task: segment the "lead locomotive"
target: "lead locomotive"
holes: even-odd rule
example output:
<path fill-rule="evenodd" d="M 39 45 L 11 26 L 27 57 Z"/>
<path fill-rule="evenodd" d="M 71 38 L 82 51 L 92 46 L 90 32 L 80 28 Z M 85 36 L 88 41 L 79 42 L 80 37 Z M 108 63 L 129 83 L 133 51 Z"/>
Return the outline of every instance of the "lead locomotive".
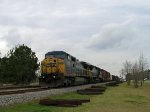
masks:
<path fill-rule="evenodd" d="M 41 76 L 39 80 L 41 86 L 54 87 L 65 86 L 69 86 L 83 84 L 94 83 L 104 81 L 111 81 L 114 76 L 110 75 L 110 73 L 105 70 L 99 68 L 86 62 L 81 62 L 77 59 L 69 54 L 63 51 L 53 51 L 45 54 L 45 58 L 41 63 Z"/>

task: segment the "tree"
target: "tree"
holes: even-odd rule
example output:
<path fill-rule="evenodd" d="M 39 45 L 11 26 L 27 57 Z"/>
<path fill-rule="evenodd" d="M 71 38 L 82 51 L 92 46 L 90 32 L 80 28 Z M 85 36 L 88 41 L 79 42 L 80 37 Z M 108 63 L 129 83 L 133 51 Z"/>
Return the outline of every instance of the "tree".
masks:
<path fill-rule="evenodd" d="M 147 74 L 145 75 L 147 75 L 146 77 L 149 81 L 150 79 L 150 70 L 147 70 Z"/>
<path fill-rule="evenodd" d="M 147 61 L 145 57 L 144 58 L 143 54 L 140 54 L 139 61 L 139 67 L 140 77 L 141 87 L 144 81 L 144 71 L 146 70 L 147 66 Z"/>
<path fill-rule="evenodd" d="M 130 85 L 131 79 L 131 66 L 132 66 L 131 62 L 126 60 L 123 64 L 123 68 L 122 71 L 123 71 L 127 81 L 127 84 Z"/>
<path fill-rule="evenodd" d="M 36 62 L 38 62 L 38 58 L 36 57 L 35 52 L 32 52 L 31 48 L 28 47 L 24 45 L 19 45 L 10 50 L 7 54 L 7 56 L 2 59 L 3 77 L 3 81 L 8 82 L 14 83 L 17 84 L 28 84 L 32 81 L 35 80 L 36 77 L 35 72 L 38 68 L 39 64 Z"/>
<path fill-rule="evenodd" d="M 0 82 L 3 83 L 12 82 L 13 77 L 12 76 L 10 69 L 9 65 L 10 67 L 9 62 L 9 61 L 7 57 L 3 57 L 2 59 L 1 57 L 0 68 Z"/>
<path fill-rule="evenodd" d="M 0 54 L 0 82 L 1 84 L 1 79 L 2 75 L 1 70 L 1 51 Z"/>
<path fill-rule="evenodd" d="M 127 83 L 129 86 L 132 79 L 134 83 L 135 88 L 136 86 L 137 88 L 140 80 L 141 87 L 144 81 L 144 78 L 147 77 L 145 76 L 149 74 L 148 70 L 146 70 L 147 66 L 147 61 L 144 57 L 142 53 L 137 61 L 133 63 L 130 63 L 130 62 L 126 60 L 123 64 L 123 69 L 121 69 L 121 73 L 125 75 L 126 77 Z"/>
<path fill-rule="evenodd" d="M 132 72 L 134 83 L 135 88 L 139 87 L 138 86 L 139 76 L 139 71 L 138 64 L 139 63 L 135 62 L 132 67 Z"/>

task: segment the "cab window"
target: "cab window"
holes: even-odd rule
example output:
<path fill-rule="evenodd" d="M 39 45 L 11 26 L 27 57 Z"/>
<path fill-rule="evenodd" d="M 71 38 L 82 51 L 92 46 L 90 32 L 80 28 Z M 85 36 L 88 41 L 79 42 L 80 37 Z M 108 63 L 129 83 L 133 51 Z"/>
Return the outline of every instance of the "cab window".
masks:
<path fill-rule="evenodd" d="M 46 55 L 45 58 L 54 58 L 54 55 Z"/>

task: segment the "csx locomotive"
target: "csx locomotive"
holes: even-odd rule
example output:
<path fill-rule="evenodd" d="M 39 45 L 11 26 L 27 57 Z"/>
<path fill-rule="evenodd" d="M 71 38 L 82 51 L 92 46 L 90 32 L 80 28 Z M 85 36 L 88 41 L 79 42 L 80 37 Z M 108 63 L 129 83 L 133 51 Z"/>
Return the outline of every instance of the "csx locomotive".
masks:
<path fill-rule="evenodd" d="M 80 61 L 74 57 L 67 53 L 63 51 L 53 51 L 45 54 L 45 58 L 41 63 L 41 75 L 39 81 L 41 86 L 53 87 L 68 86 L 83 84 L 94 83 L 105 81 L 109 81 L 114 80 L 118 77 L 111 75 L 110 74 L 110 73 L 105 70 L 90 64 L 89 63 Z"/>

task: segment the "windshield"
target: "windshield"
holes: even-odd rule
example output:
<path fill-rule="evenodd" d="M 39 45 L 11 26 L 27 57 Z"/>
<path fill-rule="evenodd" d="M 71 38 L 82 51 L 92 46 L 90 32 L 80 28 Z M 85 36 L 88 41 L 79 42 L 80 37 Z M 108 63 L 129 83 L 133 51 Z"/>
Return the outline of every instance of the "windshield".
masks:
<path fill-rule="evenodd" d="M 46 58 L 63 58 L 64 59 L 65 58 L 65 54 L 55 54 L 51 55 L 53 54 L 49 54 L 44 57 Z"/>
<path fill-rule="evenodd" d="M 54 58 L 54 55 L 46 55 L 45 58 Z"/>

